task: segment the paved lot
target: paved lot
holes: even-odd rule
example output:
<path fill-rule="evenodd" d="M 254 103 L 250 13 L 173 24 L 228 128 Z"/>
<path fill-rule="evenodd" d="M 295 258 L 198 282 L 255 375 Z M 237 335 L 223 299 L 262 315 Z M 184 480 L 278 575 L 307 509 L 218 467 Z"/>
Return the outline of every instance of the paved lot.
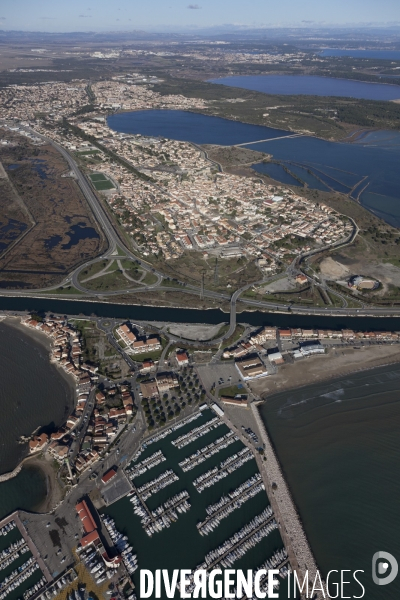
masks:
<path fill-rule="evenodd" d="M 117 475 L 117 478 L 105 486 L 100 483 L 100 491 L 104 501 L 107 506 L 111 504 L 124 496 L 132 490 L 132 486 L 123 472 L 121 470 L 119 477 Z"/>
<path fill-rule="evenodd" d="M 225 414 L 230 420 L 233 423 L 240 429 L 242 434 L 247 441 L 250 446 L 254 448 L 261 444 L 261 435 L 256 422 L 254 418 L 253 414 L 250 408 L 245 408 L 241 407 L 224 405 Z M 256 434 L 259 440 L 259 444 L 255 444 L 249 437 L 247 433 L 241 429 L 243 425 L 245 429 L 250 428 Z"/>
<path fill-rule="evenodd" d="M 225 383 L 221 383 L 221 387 L 225 387 L 236 384 L 241 382 L 238 372 L 233 362 L 219 362 L 221 363 L 206 365 L 201 365 L 197 367 L 197 370 L 202 383 L 207 390 L 211 390 L 210 389 L 214 383 L 217 387 L 221 377 Z M 230 376 L 232 380 L 228 380 Z"/>
<path fill-rule="evenodd" d="M 53 577 L 55 577 L 73 563 L 72 548 L 76 547 L 81 535 L 80 521 L 74 515 L 72 511 L 67 512 L 63 510 L 63 515 L 56 517 L 52 515 L 36 515 L 25 513 L 21 513 L 21 519 L 34 542 L 39 552 Z M 51 523 L 48 528 L 47 523 Z M 74 535 L 78 535 L 77 540 Z M 65 562 L 61 562 L 65 558 Z"/>

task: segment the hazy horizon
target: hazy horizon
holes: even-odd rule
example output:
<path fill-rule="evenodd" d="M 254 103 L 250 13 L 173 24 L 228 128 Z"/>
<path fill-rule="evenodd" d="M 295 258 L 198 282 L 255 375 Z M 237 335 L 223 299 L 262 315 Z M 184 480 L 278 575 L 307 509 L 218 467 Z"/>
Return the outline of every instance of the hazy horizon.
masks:
<path fill-rule="evenodd" d="M 16 0 L 0 8 L 0 29 L 4 31 L 20 31 L 58 33 L 81 32 L 102 32 L 111 31 L 120 32 L 134 30 L 178 32 L 213 29 L 252 29 L 275 28 L 389 27 L 400 25 L 400 3 L 394 0 L 381 0 L 380 4 L 372 0 L 338 0 L 334 3 L 328 3 L 317 0 L 309 0 L 305 3 L 299 3 L 294 0 L 282 0 L 278 4 L 267 3 L 263 0 L 252 0 L 246 3 L 235 0 L 220 0 L 216 3 L 211 0 L 199 0 L 195 2 L 188 0 L 148 0 L 144 3 L 120 0 L 112 4 L 105 0 L 90 1 L 72 0 L 67 3 L 56 0 Z"/>

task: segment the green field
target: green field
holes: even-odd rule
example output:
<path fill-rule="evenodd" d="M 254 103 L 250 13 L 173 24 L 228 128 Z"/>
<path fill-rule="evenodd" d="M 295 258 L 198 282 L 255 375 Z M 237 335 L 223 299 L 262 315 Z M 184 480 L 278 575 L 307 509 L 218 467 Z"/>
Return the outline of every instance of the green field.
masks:
<path fill-rule="evenodd" d="M 99 191 L 113 189 L 115 186 L 108 180 L 100 180 L 102 181 L 97 181 L 93 182 L 95 189 Z"/>
<path fill-rule="evenodd" d="M 220 389 L 218 392 L 219 397 L 224 396 L 234 397 L 237 395 L 245 394 L 246 392 L 245 388 L 243 386 L 239 388 L 236 384 L 232 386 Z"/>
<path fill-rule="evenodd" d="M 104 174 L 100 173 L 96 173 L 94 174 L 90 174 L 89 176 L 92 182 L 101 181 L 107 181 L 107 179 Z"/>

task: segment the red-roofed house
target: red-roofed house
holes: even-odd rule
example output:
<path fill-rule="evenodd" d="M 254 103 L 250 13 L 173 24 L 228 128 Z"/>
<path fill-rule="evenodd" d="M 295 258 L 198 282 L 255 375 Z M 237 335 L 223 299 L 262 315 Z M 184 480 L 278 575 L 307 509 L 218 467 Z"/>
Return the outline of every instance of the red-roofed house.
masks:
<path fill-rule="evenodd" d="M 113 467 L 107 471 L 103 476 L 101 479 L 102 483 L 105 484 L 109 482 L 117 473 L 117 469 L 114 467 Z"/>
<path fill-rule="evenodd" d="M 189 364 L 189 358 L 186 352 L 180 352 L 176 354 L 176 359 L 179 366 L 185 366 Z"/>

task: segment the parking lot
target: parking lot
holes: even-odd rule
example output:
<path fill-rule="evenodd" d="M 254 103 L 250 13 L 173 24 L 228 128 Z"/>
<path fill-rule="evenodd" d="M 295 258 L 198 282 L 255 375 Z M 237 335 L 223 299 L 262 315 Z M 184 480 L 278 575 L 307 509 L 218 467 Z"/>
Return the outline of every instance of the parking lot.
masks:
<path fill-rule="evenodd" d="M 216 386 L 225 387 L 242 383 L 237 370 L 233 362 L 222 363 L 207 365 L 202 365 L 197 367 L 197 371 L 204 387 L 209 391 L 214 383 Z"/>

